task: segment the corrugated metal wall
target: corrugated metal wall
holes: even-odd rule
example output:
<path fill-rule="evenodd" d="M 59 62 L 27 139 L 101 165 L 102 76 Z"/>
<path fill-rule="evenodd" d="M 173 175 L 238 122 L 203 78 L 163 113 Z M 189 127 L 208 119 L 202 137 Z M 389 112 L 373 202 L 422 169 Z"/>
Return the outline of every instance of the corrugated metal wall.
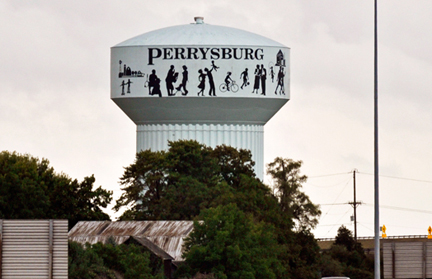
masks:
<path fill-rule="evenodd" d="M 68 279 L 68 220 L 0 220 L 0 279 L 18 278 L 47 279 Z"/>
<path fill-rule="evenodd" d="M 432 278 L 432 242 L 422 241 L 409 241 L 405 242 L 389 242 L 383 243 L 383 257 L 384 279 L 401 279 L 405 278 L 416 279 L 421 279 Z"/>
<path fill-rule="evenodd" d="M 247 149 L 251 151 L 253 160 L 255 161 L 254 169 L 258 178 L 263 179 L 264 175 L 264 125 L 228 124 L 145 124 L 137 126 L 137 152 L 149 149 L 153 151 L 158 150 L 166 150 L 168 147 L 168 140 L 175 141 L 182 139 L 195 140 L 208 146 L 213 147 L 224 144 L 237 148 Z"/>

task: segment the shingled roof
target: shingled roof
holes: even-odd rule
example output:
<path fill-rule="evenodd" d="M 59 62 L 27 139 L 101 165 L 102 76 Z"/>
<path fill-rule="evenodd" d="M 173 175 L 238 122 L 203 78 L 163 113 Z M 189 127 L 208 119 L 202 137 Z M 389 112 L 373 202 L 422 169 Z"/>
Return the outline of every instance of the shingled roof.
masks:
<path fill-rule="evenodd" d="M 169 259 L 175 261 L 183 261 L 182 255 L 183 249 L 182 247 L 184 239 L 189 235 L 193 228 L 193 221 L 119 221 L 115 222 L 105 221 L 79 221 L 69 232 L 69 240 L 83 244 L 87 243 L 94 244 L 99 242 L 106 243 L 111 237 L 117 244 L 121 244 L 132 238 L 147 248 L 155 254 L 164 259 Z"/>

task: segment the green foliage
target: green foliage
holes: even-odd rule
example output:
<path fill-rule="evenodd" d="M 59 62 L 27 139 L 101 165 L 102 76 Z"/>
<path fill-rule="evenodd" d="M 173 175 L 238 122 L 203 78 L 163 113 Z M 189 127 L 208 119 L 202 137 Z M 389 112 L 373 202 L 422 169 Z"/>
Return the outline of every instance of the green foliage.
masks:
<path fill-rule="evenodd" d="M 84 177 L 83 181 L 78 183 L 77 179 L 73 180 L 62 174 L 59 179 L 57 176 L 57 183 L 54 182 L 48 190 L 48 194 L 51 204 L 51 209 L 50 214 L 51 218 L 62 219 L 69 219 L 69 227 L 71 228 L 79 221 L 110 220 L 109 215 L 103 212 L 101 208 L 107 208 L 112 199 L 112 191 L 103 190 L 101 186 L 95 189 L 94 188 L 95 179 L 93 175 L 89 177 Z"/>
<path fill-rule="evenodd" d="M 89 253 L 93 253 L 97 255 L 103 262 L 104 266 L 110 269 L 118 271 L 123 273 L 125 271 L 123 266 L 121 262 L 123 254 L 125 249 L 128 249 L 128 247 L 124 247 L 127 245 L 116 245 L 113 241 L 109 241 L 105 244 L 100 243 L 96 243 L 90 246 L 88 245 L 87 249 Z"/>
<path fill-rule="evenodd" d="M 103 277 L 111 279 L 116 279 L 115 273 L 104 265 L 103 260 L 90 246 L 87 246 L 85 250 L 81 244 L 74 242 L 69 242 L 68 275 L 68 279 L 91 279 L 96 278 Z"/>
<path fill-rule="evenodd" d="M 335 238 L 335 242 L 334 245 L 339 245 L 343 246 L 350 252 L 354 251 L 355 250 L 361 254 L 365 253 L 361 245 L 355 241 L 355 240 L 351 231 L 344 226 L 342 225 L 338 230 L 337 234 Z"/>
<path fill-rule="evenodd" d="M 260 193 L 254 192 L 255 194 L 264 195 L 266 199 L 272 199 L 269 189 L 257 180 L 253 171 L 253 162 L 249 151 L 243 150 L 239 151 L 231 147 L 225 146 L 219 146 L 214 149 L 205 146 L 195 141 L 184 141 L 169 142 L 169 150 L 165 152 L 145 150 L 138 153 L 135 162 L 126 168 L 121 180 L 123 193 L 118 200 L 114 209 L 118 211 L 123 207 L 129 207 L 119 219 L 124 220 L 191 220 L 200 214 L 201 210 L 223 204 L 227 204 L 240 197 L 235 194 L 240 193 L 240 189 L 245 187 L 245 183 L 253 182 L 261 187 Z M 264 206 L 268 206 L 269 201 L 265 201 Z"/>
<path fill-rule="evenodd" d="M 300 175 L 300 168 L 302 164 L 302 161 L 295 161 L 291 159 L 286 159 L 278 157 L 267 166 L 267 173 L 272 177 L 276 192 L 281 207 L 281 211 L 285 213 L 296 221 L 298 226 L 297 225 L 299 231 L 306 229 L 313 228 L 318 224 L 318 218 L 321 213 L 318 206 L 312 203 L 307 195 L 301 191 L 302 183 L 306 182 L 307 178 L 305 175 Z"/>
<path fill-rule="evenodd" d="M 109 220 L 109 216 L 102 211 L 102 208 L 106 208 L 112 199 L 112 192 L 104 190 L 100 187 L 93 189 L 93 185 L 95 181 L 94 175 L 87 177 L 81 182 L 73 180 L 64 174 L 57 174 L 46 159 L 40 160 L 29 155 L 22 155 L 4 151 L 0 153 L 0 218 L 15 219 L 69 219 L 69 226 L 71 227 L 80 220 Z"/>
<path fill-rule="evenodd" d="M 321 269 L 322 276 L 327 276 L 342 275 L 347 276 L 353 279 L 360 279 L 364 278 L 369 279 L 373 278 L 373 261 L 365 255 L 364 250 L 361 244 L 355 241 L 350 230 L 348 230 L 345 226 L 341 226 L 338 231 L 335 241 L 330 250 L 325 252 L 322 258 Z"/>
<path fill-rule="evenodd" d="M 75 242 L 69 242 L 69 279 L 111 278 L 116 279 L 116 274 L 120 274 L 125 279 L 149 279 L 164 278 L 159 274 L 153 275 L 159 271 L 153 273 L 150 265 L 150 255 L 142 246 L 132 245 L 116 245 L 112 243 L 103 244 L 99 243 L 91 245 L 87 244 L 85 248 L 80 244 Z"/>
<path fill-rule="evenodd" d="M 218 165 L 220 168 L 220 173 L 221 179 L 231 186 L 239 185 L 240 183 L 239 179 L 243 175 L 250 178 L 254 179 L 255 175 L 253 167 L 254 167 L 255 163 L 252 159 L 252 155 L 249 150 L 241 149 L 239 150 L 229 146 L 222 145 L 214 148 L 212 153 L 213 157 L 217 158 Z"/>
<path fill-rule="evenodd" d="M 145 255 L 139 252 L 138 253 L 130 251 L 130 252 L 126 254 L 122 257 L 121 264 L 125 267 L 124 279 L 148 279 L 155 278 L 151 274 L 151 269 L 149 266 L 149 254 Z"/>
<path fill-rule="evenodd" d="M 310 231 L 306 230 L 302 230 L 304 231 L 295 232 L 292 234 L 290 243 L 287 245 L 288 249 L 289 255 L 288 257 L 280 257 L 281 262 L 289 266 L 289 276 L 293 278 L 300 279 L 318 279 L 319 277 L 320 249 L 313 235 Z M 288 277 L 288 273 L 284 274 Z"/>
<path fill-rule="evenodd" d="M 372 279 L 374 278 L 373 271 L 370 271 L 363 268 L 356 268 L 352 266 L 347 266 L 347 267 L 344 272 L 345 275 L 347 276 L 351 279 Z"/>
<path fill-rule="evenodd" d="M 213 273 L 216 278 L 276 278 L 276 273 L 282 269 L 277 260 L 278 250 L 276 239 L 273 231 L 273 227 L 267 224 L 254 222 L 251 215 L 247 215 L 237 208 L 234 204 L 224 206 L 220 206 L 202 211 L 198 219 L 201 221 L 194 221 L 194 229 L 185 242 L 186 251 L 184 255 L 186 262 L 189 267 L 190 276 L 198 272 L 203 273 Z"/>
<path fill-rule="evenodd" d="M 319 277 L 320 250 L 316 241 L 310 231 L 318 222 L 318 218 L 321 213 L 318 206 L 312 203 L 307 195 L 301 191 L 302 183 L 306 182 L 307 177 L 300 174 L 300 169 L 302 162 L 278 157 L 271 163 L 267 167 L 267 173 L 271 176 L 273 184 L 275 188 L 275 197 L 278 202 L 278 212 L 279 218 L 275 218 L 272 222 L 276 228 L 278 241 L 282 251 L 278 258 L 282 265 L 286 268 L 281 278 L 311 279 Z M 292 230 L 295 223 L 296 229 Z"/>
<path fill-rule="evenodd" d="M 326 276 L 342 276 L 344 267 L 343 267 L 342 263 L 335 259 L 331 257 L 331 255 L 327 253 L 324 253 L 321 258 L 321 274 L 323 277 Z"/>
<path fill-rule="evenodd" d="M 190 239 L 186 264 L 181 267 L 177 275 L 215 276 L 217 278 L 293 278 L 304 279 L 317 278 L 319 267 L 319 248 L 309 229 L 316 224 L 320 211 L 301 190 L 301 185 L 307 178 L 299 174 L 301 162 L 278 158 L 269 167 L 269 172 L 279 187 L 276 195 L 256 177 L 253 168 L 254 164 L 250 151 L 237 149 L 223 145 L 212 149 L 194 141 L 169 142 L 169 149 L 165 152 L 153 152 L 148 150 L 138 153 L 135 162 L 126 168 L 121 180 L 123 192 L 115 207 L 116 211 L 127 206 L 127 211 L 121 216 L 121 220 L 191 220 L 197 217 L 205 223 L 197 222 L 195 232 L 206 238 L 195 237 Z M 297 231 L 293 230 L 294 223 L 299 224 Z M 206 239 L 213 239 L 208 243 L 202 243 Z M 217 226 L 224 223 L 224 227 Z M 253 245 L 251 239 L 255 240 Z"/>
<path fill-rule="evenodd" d="M 135 163 L 125 168 L 125 172 L 121 178 L 120 182 L 123 187 L 122 190 L 124 191 L 121 196 L 116 202 L 114 209 L 118 211 L 122 207 L 127 206 L 131 207 L 119 219 L 134 220 L 153 220 L 160 216 L 162 209 L 160 205 L 160 201 L 165 191 L 166 186 L 165 175 L 165 152 L 153 152 L 148 150 L 137 153 Z"/>

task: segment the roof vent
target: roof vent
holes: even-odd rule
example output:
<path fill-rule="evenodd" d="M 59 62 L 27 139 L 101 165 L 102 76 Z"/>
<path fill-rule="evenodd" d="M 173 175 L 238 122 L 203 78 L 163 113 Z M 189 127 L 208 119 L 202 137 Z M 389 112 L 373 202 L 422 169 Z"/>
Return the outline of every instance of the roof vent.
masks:
<path fill-rule="evenodd" d="M 204 17 L 194 17 L 195 23 L 198 24 L 203 24 L 204 23 L 203 19 L 204 21 Z"/>

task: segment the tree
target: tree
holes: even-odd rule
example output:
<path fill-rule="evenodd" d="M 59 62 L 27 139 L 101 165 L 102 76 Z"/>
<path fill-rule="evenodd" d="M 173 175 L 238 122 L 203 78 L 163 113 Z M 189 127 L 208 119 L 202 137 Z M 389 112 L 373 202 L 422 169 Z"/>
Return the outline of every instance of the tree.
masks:
<path fill-rule="evenodd" d="M 239 180 L 242 175 L 255 179 L 256 177 L 254 170 L 255 163 L 252 159 L 252 155 L 249 150 L 241 149 L 239 150 L 230 146 L 223 145 L 215 147 L 212 153 L 213 157 L 217 158 L 217 161 L 220 168 L 220 173 L 221 177 L 228 185 L 233 186 L 237 185 L 241 182 Z"/>
<path fill-rule="evenodd" d="M 288 250 L 289 254 L 288 261 L 284 258 L 280 257 L 281 262 L 286 263 L 290 268 L 290 277 L 298 279 L 308 279 L 319 278 L 319 265 L 321 256 L 319 247 L 316 240 L 313 235 L 309 230 L 304 230 L 300 231 L 292 232 L 291 241 L 288 246 Z"/>
<path fill-rule="evenodd" d="M 21 219 L 30 219 L 39 218 L 44 215 L 50 209 L 49 200 L 47 194 L 48 186 L 46 182 L 52 175 L 53 170 L 49 168 L 49 164 L 47 160 L 39 160 L 28 155 L 20 155 L 4 151 L 0 153 L 0 218 Z"/>
<path fill-rule="evenodd" d="M 338 275 L 344 275 L 354 279 L 373 278 L 373 260 L 369 258 L 365 255 L 364 250 L 361 243 L 356 242 L 352 235 L 352 232 L 342 225 L 338 230 L 338 232 L 335 241 L 329 251 L 324 252 L 323 261 L 321 265 L 321 272 L 323 276 Z M 330 262 L 331 266 L 328 266 Z"/>
<path fill-rule="evenodd" d="M 130 208 L 119 218 L 123 220 L 132 219 L 137 220 L 141 219 L 152 220 L 189 220 L 198 215 L 201 209 L 209 207 L 212 201 L 226 190 L 226 186 L 219 182 L 217 160 L 211 155 L 212 149 L 205 146 L 195 141 L 180 141 L 176 142 L 169 142 L 169 148 L 168 152 L 160 151 L 155 152 L 148 150 L 138 152 L 134 163 L 125 169 L 125 172 L 120 181 L 124 192 L 118 200 L 114 209 L 118 211 L 121 208 L 126 206 Z"/>
<path fill-rule="evenodd" d="M 137 153 L 135 161 L 132 165 L 128 166 L 120 180 L 124 192 L 118 200 L 114 209 L 118 211 L 124 207 L 129 207 L 120 218 L 124 220 L 137 220 L 141 219 L 152 220 L 191 220 L 200 214 L 201 210 L 223 204 L 227 204 L 235 200 L 240 200 L 238 195 L 252 183 L 257 190 L 252 192 L 261 198 L 261 194 L 268 199 L 273 199 L 268 188 L 256 179 L 250 152 L 222 145 L 214 149 L 192 140 L 181 140 L 176 142 L 169 142 L 169 149 L 165 151 L 155 151 L 147 150 Z M 249 200 L 244 200 L 243 203 L 248 202 L 253 203 Z"/>
<path fill-rule="evenodd" d="M 121 196 L 116 202 L 114 210 L 118 211 L 123 207 L 129 207 L 120 218 L 122 220 L 137 220 L 141 219 L 146 220 L 155 220 L 160 216 L 163 209 L 160 206 L 160 202 L 166 190 L 166 177 L 165 152 L 153 152 L 149 150 L 145 150 L 137 153 L 135 162 L 126 168 L 124 173 L 120 180 L 123 192 Z"/>
<path fill-rule="evenodd" d="M 208 220 L 203 223 L 197 222 L 197 230 L 203 235 L 216 238 L 227 237 L 236 242 L 236 232 L 247 234 L 249 229 L 259 232 L 266 228 L 271 228 L 271 236 L 275 244 L 273 252 L 277 252 L 277 260 L 272 264 L 274 275 L 268 274 L 262 278 L 266 277 L 309 279 L 318 278 L 319 248 L 310 230 L 317 222 L 320 211 L 300 189 L 306 177 L 299 174 L 301 162 L 278 158 L 269 167 L 269 171 L 279 187 L 277 193 L 273 194 L 270 188 L 257 178 L 253 170 L 254 163 L 250 152 L 222 145 L 213 149 L 194 141 L 169 142 L 169 150 L 155 152 L 148 150 L 139 152 L 134 163 L 125 168 L 125 172 L 121 179 L 123 194 L 117 202 L 115 209 L 129 208 L 120 218 L 124 220 L 138 219 L 155 220 Z M 203 276 L 210 276 L 234 278 L 239 274 L 231 270 L 225 274 L 221 266 L 230 264 L 229 259 L 237 259 L 236 265 L 245 271 L 242 278 L 257 276 L 255 272 L 247 267 L 249 259 L 245 252 L 228 257 L 228 251 L 220 247 L 207 246 L 205 251 L 198 235 L 190 243 L 190 257 L 186 259 L 187 264 L 183 267 L 194 267 L 187 274 L 194 275 L 198 272 Z M 234 215 L 242 220 L 247 219 L 247 225 L 239 221 L 229 223 L 221 212 Z M 229 229 L 217 227 L 218 222 L 230 224 Z M 225 259 L 222 264 L 210 259 Z M 293 230 L 295 221 L 298 225 L 297 230 Z M 225 234 L 217 234 L 222 228 Z M 213 214 L 214 219 L 210 218 L 209 211 Z M 243 242 L 242 247 L 250 247 Z M 203 269 L 198 268 L 203 263 Z M 257 234 L 263 236 L 267 234 Z"/>
<path fill-rule="evenodd" d="M 360 243 L 357 243 L 353 237 L 353 236 L 352 232 L 343 225 L 338 229 L 335 239 L 334 245 L 340 245 L 345 247 L 350 252 L 356 249 L 357 249 L 362 253 L 364 252 L 359 244 Z"/>
<path fill-rule="evenodd" d="M 103 212 L 101 208 L 107 208 L 112 199 L 112 191 L 105 190 L 100 186 L 95 189 L 94 190 L 95 176 L 85 177 L 81 183 L 76 179 L 73 180 L 65 175 L 55 175 L 53 182 L 48 188 L 48 195 L 50 202 L 50 210 L 49 214 L 50 218 L 59 219 L 69 219 L 69 227 L 71 228 L 79 221 L 110 220 L 109 215 Z"/>
<path fill-rule="evenodd" d="M 68 257 L 68 279 L 86 279 L 101 278 L 116 279 L 115 273 L 104 265 L 103 259 L 93 250 L 88 245 L 85 250 L 82 245 L 76 242 L 69 242 Z"/>
<path fill-rule="evenodd" d="M 104 190 L 100 187 L 94 189 L 95 176 L 85 177 L 83 181 L 73 180 L 64 174 L 59 174 L 55 173 L 53 168 L 49 166 L 49 161 L 45 159 L 40 160 L 29 155 L 21 155 L 4 151 L 0 153 L 0 218 L 13 219 L 69 219 L 69 227 L 73 226 L 80 220 L 109 220 L 109 216 L 101 210 L 106 208 L 112 199 L 112 192 Z"/>
<path fill-rule="evenodd" d="M 300 175 L 300 168 L 302 164 L 302 161 L 295 161 L 291 159 L 285 159 L 278 156 L 274 161 L 267 166 L 267 172 L 271 177 L 275 186 L 276 192 L 282 212 L 294 219 L 297 223 L 297 230 L 300 231 L 304 229 L 313 228 L 318 224 L 318 218 L 321 213 L 318 206 L 312 203 L 307 195 L 301 191 L 302 183 L 306 182 L 308 176 Z"/>
<path fill-rule="evenodd" d="M 328 253 L 324 253 L 321 258 L 321 264 L 320 268 L 322 277 L 338 276 L 342 276 L 343 274 L 343 265 L 337 260 L 332 258 Z"/>
<path fill-rule="evenodd" d="M 253 217 L 244 213 L 234 204 L 231 204 L 203 210 L 198 218 L 194 222 L 194 229 L 185 242 L 185 246 L 186 250 L 184 256 L 191 276 L 197 273 L 210 273 L 214 274 L 216 278 L 237 278 L 241 279 L 246 278 L 276 278 L 277 273 L 282 269 L 277 259 L 278 251 L 277 245 L 272 226 L 261 222 L 257 223 L 253 221 Z"/>
<path fill-rule="evenodd" d="M 133 244 L 125 245 L 126 244 L 117 245 L 109 240 L 107 244 L 98 243 L 91 245 L 88 242 L 84 247 L 80 244 L 76 242 L 69 242 L 69 278 L 73 279 L 110 278 L 114 279 L 118 278 L 131 279 L 151 279 L 164 278 L 160 269 L 153 272 L 150 266 L 150 255 L 143 246 Z"/>

